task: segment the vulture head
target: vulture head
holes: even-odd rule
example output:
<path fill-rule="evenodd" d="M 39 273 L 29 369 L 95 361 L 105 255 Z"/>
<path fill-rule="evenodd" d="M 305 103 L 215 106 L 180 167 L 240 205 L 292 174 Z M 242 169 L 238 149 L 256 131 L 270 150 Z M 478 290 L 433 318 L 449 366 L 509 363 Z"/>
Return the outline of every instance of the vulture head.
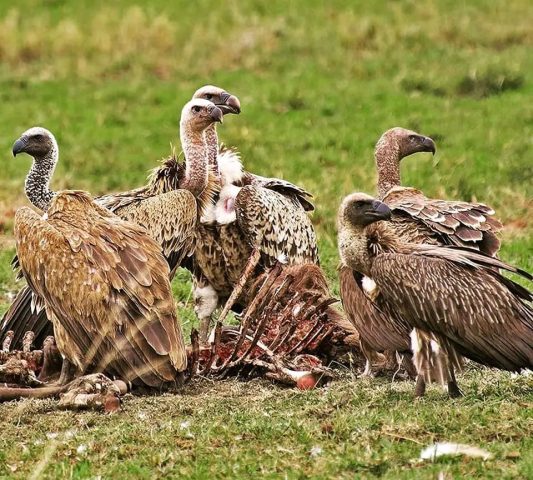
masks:
<path fill-rule="evenodd" d="M 342 224 L 349 224 L 354 227 L 363 228 L 375 222 L 382 220 L 390 220 L 392 214 L 390 209 L 385 203 L 381 202 L 366 194 L 362 193 L 353 193 L 346 197 L 342 203 L 339 212 L 339 219 Z"/>
<path fill-rule="evenodd" d="M 182 108 L 181 119 L 182 128 L 186 126 L 197 131 L 202 131 L 215 122 L 223 122 L 223 111 L 213 103 L 209 101 L 201 99 L 195 99 L 190 101 Z"/>
<path fill-rule="evenodd" d="M 346 197 L 341 204 L 338 215 L 338 245 L 341 264 L 349 267 L 365 275 L 371 275 L 372 259 L 370 243 L 376 232 L 369 231 L 375 228 L 381 229 L 380 221 L 386 221 L 391 219 L 391 210 L 387 205 L 364 193 L 353 193 Z"/>
<path fill-rule="evenodd" d="M 230 113 L 237 114 L 241 113 L 240 100 L 235 96 L 230 94 L 224 90 L 218 87 L 210 85 L 206 85 L 197 90 L 191 99 L 203 99 L 211 102 L 221 109 L 224 114 Z"/>
<path fill-rule="evenodd" d="M 436 146 L 434 141 L 429 137 L 420 134 L 416 132 L 399 127 L 395 127 L 385 132 L 376 144 L 376 159 L 381 151 L 384 155 L 384 157 L 388 157 L 387 152 L 395 152 L 399 160 L 418 152 L 430 152 L 434 155 L 436 152 Z"/>
<path fill-rule="evenodd" d="M 32 127 L 24 132 L 14 143 L 12 149 L 13 157 L 20 153 L 26 153 L 37 159 L 47 156 L 49 153 L 58 149 L 57 142 L 53 134 L 49 131 L 41 127 Z"/>

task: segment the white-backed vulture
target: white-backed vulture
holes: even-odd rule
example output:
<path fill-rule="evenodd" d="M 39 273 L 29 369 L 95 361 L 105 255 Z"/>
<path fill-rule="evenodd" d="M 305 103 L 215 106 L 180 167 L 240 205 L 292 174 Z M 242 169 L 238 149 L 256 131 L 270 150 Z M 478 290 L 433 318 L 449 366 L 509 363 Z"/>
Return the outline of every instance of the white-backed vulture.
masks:
<path fill-rule="evenodd" d="M 145 229 L 122 219 L 96 203 L 86 192 L 76 191 L 52 192 L 48 186 L 58 158 L 58 149 L 54 136 L 43 128 L 35 127 L 25 132 L 13 145 L 13 154 L 28 153 L 34 160 L 26 181 L 26 192 L 29 199 L 47 213 L 42 216 L 27 207 L 20 208 L 15 214 L 15 238 L 20 269 L 29 286 L 43 301 L 48 315 L 52 321 L 58 347 L 65 360 L 75 366 L 79 373 L 104 372 L 134 384 L 159 388 L 167 384 L 175 384 L 186 367 L 187 360 L 183 337 L 170 287 L 168 265 L 162 254 L 160 245 L 148 235 Z M 69 380 L 64 367 L 59 383 Z"/>
<path fill-rule="evenodd" d="M 185 134 L 192 126 L 182 125 L 180 131 L 185 151 L 185 162 L 178 162 L 175 156 L 166 159 L 163 164 L 153 171 L 146 186 L 129 191 L 98 197 L 96 201 L 121 217 L 139 224 L 146 228 L 152 237 L 158 241 L 169 264 L 171 279 L 178 267 L 194 248 L 194 234 L 199 216 L 218 188 L 216 177 L 208 166 L 200 134 Z M 47 336 L 53 333 L 45 311 L 39 309 L 29 288 L 25 287 L 19 293 L 3 319 L 0 338 L 10 330 L 14 331 L 13 346 L 17 348 L 27 330 L 35 331 L 35 344 L 40 344 Z M 217 87 L 206 86 L 193 96 L 193 100 L 208 101 L 215 104 L 222 113 L 240 113 L 239 99 Z M 186 122 L 183 112 L 180 124 Z M 39 208 L 40 206 L 29 197 L 31 202 Z"/>
<path fill-rule="evenodd" d="M 387 205 L 364 194 L 356 193 L 345 198 L 339 210 L 339 247 L 343 264 L 373 280 L 372 302 L 386 315 L 404 322 L 436 339 L 440 347 L 447 351 L 451 349 L 481 364 L 506 370 L 515 371 L 533 366 L 533 311 L 530 304 L 533 295 L 524 288 L 500 274 L 498 268 L 520 274 L 531 280 L 530 275 L 495 258 L 468 248 L 408 243 L 391 226 L 392 211 Z"/>
<path fill-rule="evenodd" d="M 377 189 L 380 197 L 392 210 L 391 228 L 406 242 L 442 245 L 461 245 L 479 249 L 491 255 L 495 254 L 499 247 L 499 241 L 495 234 L 502 226 L 498 221 L 490 217 L 495 212 L 484 204 L 429 199 L 416 189 L 400 186 L 400 165 L 403 158 L 418 152 L 428 152 L 435 153 L 437 147 L 432 139 L 413 131 L 397 127 L 385 132 L 376 144 L 375 161 L 378 174 Z M 356 284 L 364 282 L 372 283 L 371 280 L 341 264 L 340 273 L 340 288 L 344 307 L 349 317 L 361 334 L 361 347 L 368 359 L 366 372 L 370 372 L 371 358 L 375 351 L 394 350 L 408 354 L 411 349 L 411 330 L 406 322 L 388 318 L 371 303 Z M 438 355 L 438 362 L 428 358 L 419 365 L 425 372 L 427 378 L 443 381 L 451 379 L 438 378 L 441 371 L 432 372 L 428 365 L 447 361 L 459 367 L 461 359 L 450 353 L 453 357 L 447 360 L 444 355 Z M 431 353 L 431 345 L 426 345 L 422 335 L 418 343 L 422 352 Z M 426 356 L 417 355 L 419 360 Z M 453 382 L 448 386 L 453 390 Z"/>
<path fill-rule="evenodd" d="M 215 125 L 205 132 L 212 160 L 219 174 L 221 191 L 203 217 L 198 232 L 198 239 L 192 265 L 195 287 L 196 312 L 200 321 L 200 337 L 203 342 L 207 339 L 211 315 L 222 302 L 227 301 L 220 318 L 222 320 L 236 300 L 242 308 L 248 301 L 246 293 L 249 289 L 243 289 L 253 272 L 259 274 L 278 260 L 290 264 L 318 263 L 318 253 L 315 232 L 307 212 L 314 208 L 308 199 L 312 196 L 303 189 L 284 180 L 260 176 L 244 171 L 238 153 L 224 147 L 219 148 Z"/>

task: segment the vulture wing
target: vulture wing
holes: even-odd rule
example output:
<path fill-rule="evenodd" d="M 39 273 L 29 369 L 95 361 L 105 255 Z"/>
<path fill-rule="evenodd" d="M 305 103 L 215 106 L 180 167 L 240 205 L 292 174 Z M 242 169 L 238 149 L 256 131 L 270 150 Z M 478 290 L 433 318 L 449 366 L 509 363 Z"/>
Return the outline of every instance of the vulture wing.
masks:
<path fill-rule="evenodd" d="M 130 221 L 145 228 L 151 237 L 156 240 L 161 247 L 170 267 L 170 278 L 174 277 L 175 270 L 182 262 L 185 257 L 191 255 L 194 249 L 195 241 L 195 230 L 197 223 L 197 205 L 195 197 L 189 191 L 181 189 L 145 198 L 138 198 L 128 204 L 115 209 L 114 212 L 123 219 Z"/>
<path fill-rule="evenodd" d="M 311 194 L 302 188 L 292 183 L 282 179 L 265 177 L 246 172 L 243 180 L 243 184 L 266 188 L 280 193 L 288 197 L 292 197 L 298 200 L 298 201 L 305 211 L 314 211 L 314 205 L 308 200 L 314 197 Z"/>
<path fill-rule="evenodd" d="M 373 350 L 377 351 L 394 350 L 402 352 L 410 350 L 410 334 L 412 327 L 400 318 L 394 318 L 381 312 L 362 290 L 361 285 L 363 275 L 345 266 L 341 266 L 339 274 L 340 284 L 340 293 L 343 307 L 349 319 L 355 326 L 362 340 Z"/>
<path fill-rule="evenodd" d="M 495 259 L 470 251 L 422 246 L 413 246 L 412 254 L 383 254 L 375 258 L 372 269 L 372 275 L 388 303 L 394 306 L 398 313 L 415 327 L 428 331 L 449 341 L 461 354 L 483 364 L 512 371 L 533 366 L 533 309 L 523 300 L 526 290 L 500 274 L 490 267 L 504 268 L 505 264 Z"/>
<path fill-rule="evenodd" d="M 249 185 L 242 188 L 237 195 L 235 201 L 235 207 L 237 222 L 251 246 L 259 249 L 266 264 L 270 264 L 277 260 L 291 264 L 302 263 L 318 263 L 318 253 L 316 235 L 310 219 L 297 200 L 287 197 L 275 191 L 260 187 Z"/>
<path fill-rule="evenodd" d="M 143 188 L 120 194 L 104 196 L 97 199 L 98 204 L 103 206 L 114 212 L 122 218 L 133 222 L 146 228 L 148 232 L 160 245 L 170 267 L 170 279 L 174 276 L 175 270 L 182 262 L 184 258 L 192 253 L 195 241 L 195 230 L 197 219 L 197 206 L 195 198 L 188 190 L 176 190 L 153 196 L 146 196 Z M 12 330 L 14 334 L 12 346 L 19 346 L 26 331 L 31 330 L 35 332 L 35 340 L 39 346 L 47 335 L 52 335 L 53 331 L 45 310 L 37 311 L 34 307 L 35 294 L 26 285 L 21 290 L 5 315 L 2 324 L 2 333 Z"/>
<path fill-rule="evenodd" d="M 139 227 L 119 219 L 104 209 L 98 208 L 88 197 L 76 192 L 66 192 L 56 196 L 49 212 L 49 219 L 45 220 L 28 208 L 17 211 L 15 232 L 20 265 L 30 287 L 44 299 L 48 311 L 59 324 L 61 332 L 58 344 L 62 353 L 84 370 L 91 364 L 129 380 L 140 379 L 143 383 L 154 386 L 175 379 L 177 371 L 182 371 L 186 365 L 185 348 L 180 326 L 177 320 L 168 278 L 168 267 L 160 253 L 160 247 Z M 91 210 L 96 213 L 82 226 L 78 224 L 79 218 Z"/>
<path fill-rule="evenodd" d="M 479 203 L 474 203 L 428 199 L 419 190 L 408 187 L 395 187 L 387 193 L 383 200 L 394 212 L 393 223 L 398 224 L 416 222 L 416 224 L 423 227 L 420 234 L 426 237 L 435 237 L 444 244 L 450 245 L 465 246 L 478 249 L 493 256 L 499 250 L 500 242 L 495 234 L 502 229 L 502 224 L 491 216 L 495 214 L 491 208 Z M 417 238 L 411 240 L 417 242 Z"/>

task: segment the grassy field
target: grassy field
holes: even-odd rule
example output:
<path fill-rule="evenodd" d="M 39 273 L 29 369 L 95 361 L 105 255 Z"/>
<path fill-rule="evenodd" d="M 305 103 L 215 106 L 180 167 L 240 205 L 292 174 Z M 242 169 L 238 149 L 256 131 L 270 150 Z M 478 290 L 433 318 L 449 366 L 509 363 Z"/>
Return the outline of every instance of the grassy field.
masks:
<path fill-rule="evenodd" d="M 318 231 L 322 264 L 336 292 L 335 212 L 342 197 L 352 191 L 374 192 L 373 145 L 385 129 L 400 125 L 434 137 L 439 148 L 436 157 L 420 153 L 403 164 L 403 183 L 421 188 L 430 196 L 484 201 L 494 207 L 505 224 L 501 257 L 533 271 L 533 166 L 530 150 L 533 146 L 533 30 L 531 1 L 329 1 L 152 1 L 148 3 L 21 0 L 16 3 L 0 0 L 0 150 L 4 158 L 0 180 L 0 313 L 18 288 L 11 271 L 13 214 L 25 201 L 22 184 L 30 163 L 27 157 L 10 158 L 11 143 L 28 127 L 41 124 L 56 133 L 62 154 L 53 188 L 82 188 L 98 194 L 141 186 L 149 170 L 178 143 L 178 116 L 182 105 L 199 86 L 212 82 L 240 97 L 243 114 L 229 118 L 218 131 L 225 143 L 239 147 L 248 170 L 297 182 L 315 194 L 317 208 L 313 218 Z M 445 478 L 532 478 L 533 472 L 532 378 L 514 378 L 504 373 L 470 370 L 460 378 L 467 397 L 450 402 L 435 387 L 423 401 L 413 402 L 411 384 L 382 380 L 362 381 L 345 371 L 329 390 L 295 393 L 264 382 L 198 382 L 178 397 L 126 398 L 122 414 L 111 416 L 57 412 L 52 402 L 23 402 L 1 405 L 0 478 L 149 478 L 174 476 L 200 478 L 247 478 L 260 475 L 270 478 L 436 478 L 441 471 Z M 417 461 L 421 448 L 434 441 L 457 441 L 485 447 L 494 455 L 489 461 L 456 459 L 427 463 Z M 184 323 L 191 327 L 189 276 L 181 271 L 174 285 Z"/>

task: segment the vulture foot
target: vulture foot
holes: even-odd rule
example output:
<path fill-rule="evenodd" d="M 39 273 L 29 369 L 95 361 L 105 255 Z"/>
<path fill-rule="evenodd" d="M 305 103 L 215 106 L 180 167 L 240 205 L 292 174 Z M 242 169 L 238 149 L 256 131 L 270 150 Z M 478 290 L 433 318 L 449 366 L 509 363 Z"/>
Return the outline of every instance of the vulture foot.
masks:
<path fill-rule="evenodd" d="M 38 377 L 40 381 L 48 382 L 55 377 L 61 371 L 62 365 L 62 361 L 61 356 L 57 347 L 53 336 L 48 336 L 43 343 L 43 363 L 41 371 Z"/>
<path fill-rule="evenodd" d="M 463 392 L 460 389 L 456 381 L 454 380 L 448 382 L 448 393 L 451 399 L 452 398 L 459 398 L 464 396 Z"/>
<path fill-rule="evenodd" d="M 426 383 L 423 375 L 418 375 L 417 378 L 415 388 L 415 396 L 416 398 L 420 398 L 424 396 L 425 395 L 426 387 Z"/>
<path fill-rule="evenodd" d="M 61 371 L 58 381 L 54 383 L 54 385 L 61 386 L 65 386 L 74 379 L 75 374 L 76 370 L 74 365 L 68 360 L 65 357 L 62 364 Z"/>

